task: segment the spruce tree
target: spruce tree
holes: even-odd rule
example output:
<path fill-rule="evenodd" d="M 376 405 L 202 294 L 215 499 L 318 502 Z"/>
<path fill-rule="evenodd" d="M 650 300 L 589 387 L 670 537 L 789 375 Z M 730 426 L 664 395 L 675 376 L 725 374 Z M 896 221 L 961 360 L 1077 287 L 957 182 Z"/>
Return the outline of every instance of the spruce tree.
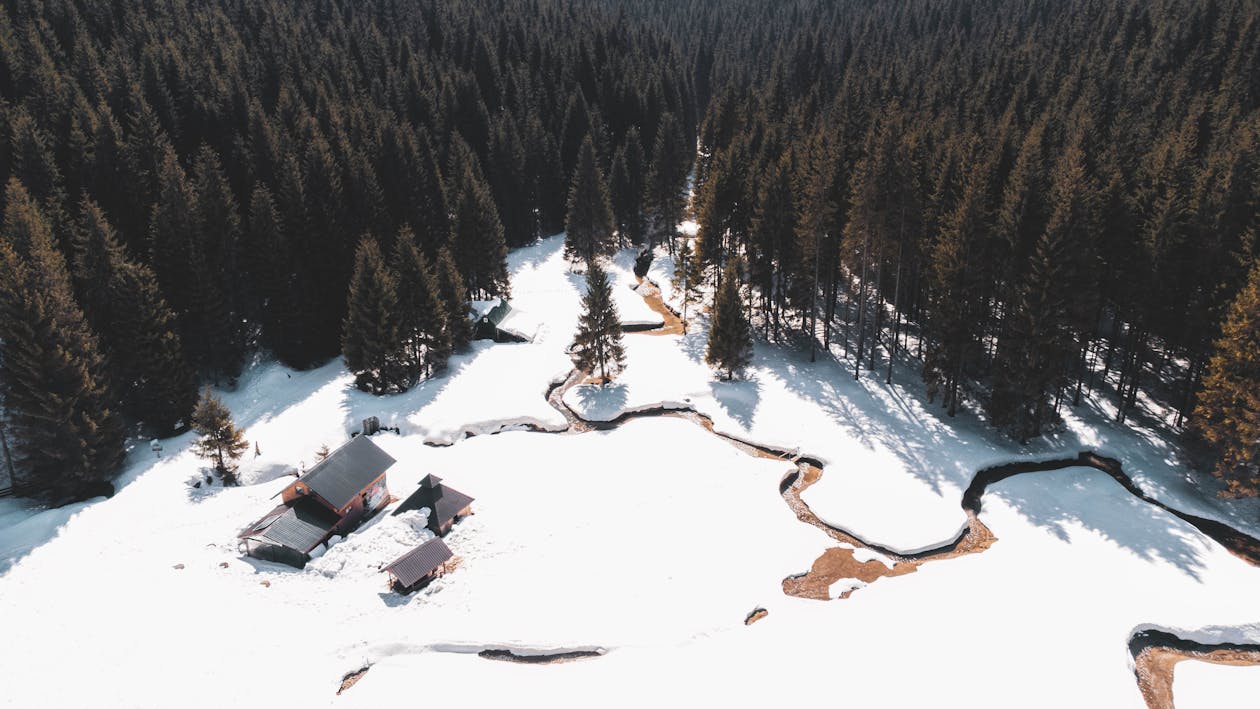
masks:
<path fill-rule="evenodd" d="M 403 355 L 399 327 L 399 305 L 395 278 L 386 265 L 375 239 L 364 235 L 356 252 L 354 269 L 350 283 L 342 334 L 342 347 L 346 365 L 356 376 L 356 387 L 377 395 L 405 388 L 405 376 L 402 364 Z"/>
<path fill-rule="evenodd" d="M 413 383 L 437 370 L 444 369 L 451 350 L 450 334 L 447 325 L 447 312 L 441 296 L 436 275 L 424 253 L 416 244 L 415 235 L 405 227 L 397 237 L 394 256 L 394 268 L 398 278 L 399 321 L 401 338 L 404 348 L 404 366 L 409 382 Z"/>
<path fill-rule="evenodd" d="M 468 294 L 464 284 L 465 280 L 459 271 L 454 258 L 449 249 L 443 247 L 439 252 L 435 270 L 439 294 L 446 314 L 446 323 L 450 346 L 455 351 L 463 351 L 472 339 L 472 323 L 469 316 Z"/>
<path fill-rule="evenodd" d="M 1217 457 L 1213 473 L 1227 483 L 1226 495 L 1233 497 L 1260 497 L 1260 260 L 1256 260 L 1244 289 L 1234 299 L 1215 345 L 1191 423 L 1192 429 L 1213 446 Z"/>
<path fill-rule="evenodd" d="M 602 384 L 606 384 L 610 379 L 608 371 L 611 366 L 618 368 L 624 366 L 625 358 L 620 319 L 613 301 L 611 287 L 606 273 L 597 262 L 589 264 L 586 276 L 587 291 L 582 300 L 583 309 L 573 348 L 578 368 L 584 371 L 593 371 L 598 367 Z"/>
<path fill-rule="evenodd" d="M 645 189 L 647 168 L 642 145 L 637 127 L 631 126 L 627 131 L 619 154 L 623 155 L 626 173 L 624 186 L 617 189 L 613 194 L 614 206 L 617 211 L 620 228 L 626 229 L 626 234 L 631 242 L 636 245 L 642 244 L 646 235 Z"/>
<path fill-rule="evenodd" d="M 725 267 L 720 285 L 715 298 L 712 320 L 706 348 L 706 363 L 725 371 L 725 379 L 729 380 L 749 365 L 752 355 L 751 328 L 744 311 L 740 296 L 740 277 L 737 260 L 732 260 Z"/>
<path fill-rule="evenodd" d="M 507 248 L 497 209 L 483 178 L 476 173 L 470 164 L 466 164 L 458 178 L 453 205 L 453 215 L 448 243 L 469 291 L 475 297 L 484 299 L 493 296 L 508 297 L 510 290 L 506 262 Z"/>
<path fill-rule="evenodd" d="M 5 219 L 6 229 L 0 241 L 0 342 L 0 385 L 9 440 L 19 476 L 14 485 L 33 495 L 56 501 L 88 497 L 108 492 L 107 480 L 116 472 L 124 456 L 122 423 L 112 406 L 104 359 L 82 313 L 72 296 L 64 261 L 53 245 L 51 234 L 34 204 L 15 193 L 13 182 L 8 190 Z M 21 256 L 14 248 L 10 224 L 25 223 L 29 240 Z"/>
<path fill-rule="evenodd" d="M 572 260 L 580 258 L 591 264 L 597 257 L 611 255 L 617 246 L 613 238 L 613 218 L 608 189 L 598 165 L 593 143 L 588 136 L 581 145 L 568 196 L 565 245 L 565 255 Z"/>
<path fill-rule="evenodd" d="M 683 240 L 677 251 L 675 259 L 675 266 L 672 276 L 673 286 L 681 293 L 684 304 L 696 302 L 700 299 L 704 280 L 704 263 L 696 256 L 691 247 L 691 240 Z"/>
<path fill-rule="evenodd" d="M 101 343 L 118 393 L 124 395 L 122 408 L 132 416 L 149 424 L 159 434 L 173 431 L 191 412 L 196 400 L 196 386 L 175 329 L 175 317 L 159 291 L 155 275 L 147 266 L 128 259 L 112 228 L 97 205 L 88 199 L 80 205 L 81 221 L 75 242 L 74 276 L 88 321 L 100 335 Z"/>
<path fill-rule="evenodd" d="M 651 220 L 653 232 L 664 238 L 672 251 L 678 224 L 683 220 L 685 205 L 684 191 L 693 151 L 688 148 L 680 126 L 675 116 L 671 113 L 665 115 L 658 128 L 652 154 L 651 168 L 647 179 L 645 200 Z"/>
<path fill-rule="evenodd" d="M 236 485 L 237 461 L 249 447 L 249 443 L 243 437 L 243 432 L 235 426 L 229 410 L 208 386 L 202 390 L 192 415 L 192 428 L 200 438 L 192 444 L 195 452 L 201 458 L 212 461 L 215 471 L 221 475 L 225 485 Z"/>

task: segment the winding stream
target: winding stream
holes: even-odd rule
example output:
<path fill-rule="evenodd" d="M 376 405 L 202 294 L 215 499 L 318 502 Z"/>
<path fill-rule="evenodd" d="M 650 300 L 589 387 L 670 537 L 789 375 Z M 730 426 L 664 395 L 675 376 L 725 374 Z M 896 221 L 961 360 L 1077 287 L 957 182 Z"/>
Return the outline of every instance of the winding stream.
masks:
<path fill-rule="evenodd" d="M 998 540 L 980 518 L 983 497 L 989 486 L 1017 475 L 1086 466 L 1104 472 L 1135 497 L 1181 519 L 1249 564 L 1260 566 L 1260 540 L 1218 521 L 1180 511 L 1144 492 L 1124 470 L 1120 461 L 1093 451 L 1081 451 L 1077 456 L 1044 460 L 1008 462 L 976 471 L 960 502 L 968 522 L 957 537 L 934 548 L 914 553 L 901 553 L 868 540 L 819 518 L 801 498 L 801 493 L 820 479 L 824 468 L 819 459 L 759 444 L 714 429 L 713 419 L 693 409 L 655 408 L 627 412 L 609 421 L 586 421 L 563 402 L 564 393 L 583 381 L 584 373 L 575 368 L 562 382 L 555 383 L 545 392 L 548 403 L 565 417 L 568 427 L 557 434 L 573 434 L 614 429 L 634 419 L 664 416 L 689 420 L 749 455 L 792 464 L 779 485 L 779 492 L 798 519 L 819 529 L 843 545 L 827 549 L 805 573 L 782 580 L 784 594 L 810 599 L 831 600 L 830 585 L 842 579 L 855 579 L 867 585 L 879 579 L 910 574 L 925 564 L 983 552 Z M 1177 662 L 1192 659 L 1222 664 L 1260 665 L 1260 645 L 1202 645 L 1162 631 L 1143 631 L 1132 636 L 1128 642 L 1140 691 L 1151 709 L 1172 709 L 1173 668 Z M 685 331 L 681 319 L 662 300 L 657 285 L 640 276 L 640 294 L 665 321 L 661 327 L 626 332 L 649 335 L 680 335 Z M 859 548 L 883 557 L 859 561 L 855 554 Z M 751 622 L 764 616 L 766 610 L 758 608 L 745 621 Z M 533 660 L 495 655 L 493 659 L 538 662 Z M 840 594 L 841 599 L 848 598 L 855 589 Z"/>

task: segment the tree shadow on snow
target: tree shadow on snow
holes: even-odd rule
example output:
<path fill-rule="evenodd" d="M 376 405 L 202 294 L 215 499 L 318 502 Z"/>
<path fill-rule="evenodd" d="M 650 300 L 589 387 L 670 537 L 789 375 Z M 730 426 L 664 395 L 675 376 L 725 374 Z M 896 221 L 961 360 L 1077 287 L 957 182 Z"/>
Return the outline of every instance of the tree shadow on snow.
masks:
<path fill-rule="evenodd" d="M 853 380 L 853 362 L 819 350 L 817 362 L 809 363 L 807 353 L 759 341 L 753 366 L 781 379 L 790 391 L 813 405 L 869 449 L 877 444 L 897 458 L 907 471 L 941 496 L 959 498 L 977 471 L 1000 462 L 1069 456 L 1087 448 L 1120 459 L 1126 472 L 1137 480 L 1150 480 L 1144 471 L 1178 465 L 1175 454 L 1159 436 L 1131 432 L 1088 411 L 1090 436 L 1081 436 L 1066 428 L 1025 446 L 1004 437 L 968 408 L 960 409 L 956 417 L 949 417 L 942 407 L 917 394 L 923 387 L 918 363 L 901 357 L 894 365 L 894 386 L 884 385 L 887 360 L 874 373 L 863 366 L 859 382 Z M 1030 521 L 1064 540 L 1066 526 L 1074 523 L 1098 533 L 1145 559 L 1162 559 L 1198 579 L 1203 545 L 1215 543 L 1162 511 L 1125 492 L 1125 518 L 1113 519 L 1086 505 L 1095 490 L 1062 487 L 1061 478 L 1045 478 L 1025 487 L 1000 492 Z M 1171 491 L 1152 484 L 1156 497 L 1181 510 L 1204 513 L 1217 507 L 1200 503 L 1202 493 L 1187 483 Z M 1087 488 L 1119 485 L 1102 473 L 1089 478 Z M 826 474 L 845 474 L 844 461 L 830 461 Z M 1167 471 L 1158 480 L 1177 479 Z M 1020 489 L 1037 490 L 1038 494 L 1024 493 Z"/>
<path fill-rule="evenodd" d="M 582 410 L 585 418 L 597 420 L 608 420 L 615 417 L 619 412 L 623 410 L 628 400 L 628 393 L 626 385 L 614 382 L 603 386 L 591 385 L 576 387 L 573 391 Z"/>
<path fill-rule="evenodd" d="M 1131 495 L 1105 473 L 1089 468 L 1075 468 L 1068 472 L 1027 473 L 994 485 L 989 492 L 1017 510 L 1020 516 L 1066 543 L 1071 541 L 1070 528 L 1079 525 L 1147 561 L 1161 561 L 1174 566 L 1199 582 L 1205 567 L 1202 557 L 1208 546 L 1214 542 L 1174 516 Z"/>
<path fill-rule="evenodd" d="M 760 401 L 761 383 L 755 379 L 747 380 L 717 381 L 710 382 L 710 388 L 713 397 L 729 416 L 737 422 L 743 429 L 750 429 Z"/>

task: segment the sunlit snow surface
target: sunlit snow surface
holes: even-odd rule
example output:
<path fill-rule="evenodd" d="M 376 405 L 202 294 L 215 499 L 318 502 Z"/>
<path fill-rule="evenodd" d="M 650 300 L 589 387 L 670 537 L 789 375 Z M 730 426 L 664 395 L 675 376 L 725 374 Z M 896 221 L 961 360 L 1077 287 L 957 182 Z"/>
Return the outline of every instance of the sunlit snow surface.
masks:
<path fill-rule="evenodd" d="M 476 346 L 453 359 L 449 372 L 405 394 L 378 399 L 358 392 L 338 361 L 304 373 L 256 364 L 224 399 L 261 454 L 245 456 L 240 488 L 190 487 L 200 476 L 187 436 L 166 440 L 161 458 L 137 443 L 115 497 L 52 510 L 0 499 L 0 667 L 5 681 L 0 706 L 377 706 L 421 699 L 428 705 L 664 706 L 807 702 L 845 706 L 1142 707 L 1126 648 L 1130 633 L 1143 627 L 1226 630 L 1228 641 L 1260 641 L 1260 574 L 1187 525 L 1131 496 L 1098 470 L 1077 468 L 1004 480 L 985 495 L 983 517 L 999 541 L 982 554 L 924 565 L 916 574 L 879 580 L 842 601 L 808 601 L 782 595 L 782 578 L 805 571 L 831 542 L 822 532 L 797 521 L 777 492 L 788 464 L 749 457 L 685 419 L 639 419 L 612 431 L 560 436 L 511 429 L 565 427 L 543 396 L 565 373 L 584 280 L 564 262 L 559 236 L 512 254 L 513 305 L 539 323 L 531 343 Z M 898 368 L 893 388 L 866 372 L 857 384 L 844 361 L 761 344 L 746 377 L 725 383 L 702 364 L 708 317 L 693 306 L 686 338 L 627 335 L 628 367 L 611 386 L 573 388 L 565 402 L 596 419 L 635 409 L 690 406 L 712 417 L 718 430 L 821 458 L 826 472 L 804 498 L 822 517 L 873 542 L 910 551 L 952 539 L 965 520 L 958 499 L 977 467 L 1019 457 L 1061 456 L 1089 446 L 1117 458 L 1145 488 L 1173 506 L 1245 526 L 1256 510 L 1198 495 L 1160 436 L 1113 426 L 1103 404 L 1069 410 L 1067 433 L 1023 449 L 991 434 L 969 413 L 950 419 L 922 400 L 916 371 Z M 323 444 L 334 448 L 370 414 L 398 430 L 373 439 L 400 461 L 389 472 L 390 491 L 402 498 L 429 472 L 476 498 L 475 512 L 446 537 L 459 562 L 454 571 L 412 597 L 389 593 L 379 568 L 425 535 L 406 520 L 378 517 L 302 571 L 245 558 L 236 548 L 235 533 L 275 505 L 274 496 Z M 1251 706 L 1260 689 L 1257 669 L 1180 664 L 1174 688 L 1179 707 Z M 610 272 L 624 322 L 658 319 L 633 293 L 632 250 L 618 255 Z M 604 656 L 549 666 L 529 666 L 478 658 L 484 648 L 538 654 L 600 649 Z M 668 257 L 661 255 L 650 274 L 670 298 Z M 341 677 L 366 665 L 373 668 L 339 698 Z M 742 620 L 759 605 L 770 614 L 751 627 Z"/>

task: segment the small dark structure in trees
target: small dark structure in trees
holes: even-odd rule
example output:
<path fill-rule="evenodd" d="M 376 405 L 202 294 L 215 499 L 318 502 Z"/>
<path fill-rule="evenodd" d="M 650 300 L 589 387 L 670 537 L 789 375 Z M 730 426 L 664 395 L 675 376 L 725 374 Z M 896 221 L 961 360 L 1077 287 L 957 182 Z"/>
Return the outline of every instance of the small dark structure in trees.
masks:
<path fill-rule="evenodd" d="M 504 299 L 500 299 L 500 302 L 478 317 L 473 330 L 473 339 L 484 340 L 493 340 L 500 343 L 511 342 L 528 342 L 527 338 L 520 333 L 512 329 L 509 323 L 509 318 L 515 311 L 510 303 Z"/>
<path fill-rule="evenodd" d="M 421 544 L 392 562 L 383 569 L 391 578 L 391 587 L 400 593 L 409 593 L 422 587 L 434 579 L 444 574 L 446 569 L 446 562 L 453 558 L 453 553 L 440 537 L 435 537 Z"/>
<path fill-rule="evenodd" d="M 430 474 L 421 481 L 419 488 L 400 504 L 393 514 L 397 515 L 407 511 L 429 507 L 430 513 L 426 526 L 437 535 L 445 535 L 457 521 L 472 514 L 471 505 L 473 498 L 442 483 L 440 477 Z"/>
<path fill-rule="evenodd" d="M 309 560 L 311 552 L 333 535 L 344 535 L 354 530 L 364 519 L 384 506 L 390 500 L 385 475 L 395 460 L 365 436 L 357 436 L 331 453 L 281 492 L 282 504 L 239 534 L 246 553 L 257 558 L 284 563 L 300 568 Z"/>

